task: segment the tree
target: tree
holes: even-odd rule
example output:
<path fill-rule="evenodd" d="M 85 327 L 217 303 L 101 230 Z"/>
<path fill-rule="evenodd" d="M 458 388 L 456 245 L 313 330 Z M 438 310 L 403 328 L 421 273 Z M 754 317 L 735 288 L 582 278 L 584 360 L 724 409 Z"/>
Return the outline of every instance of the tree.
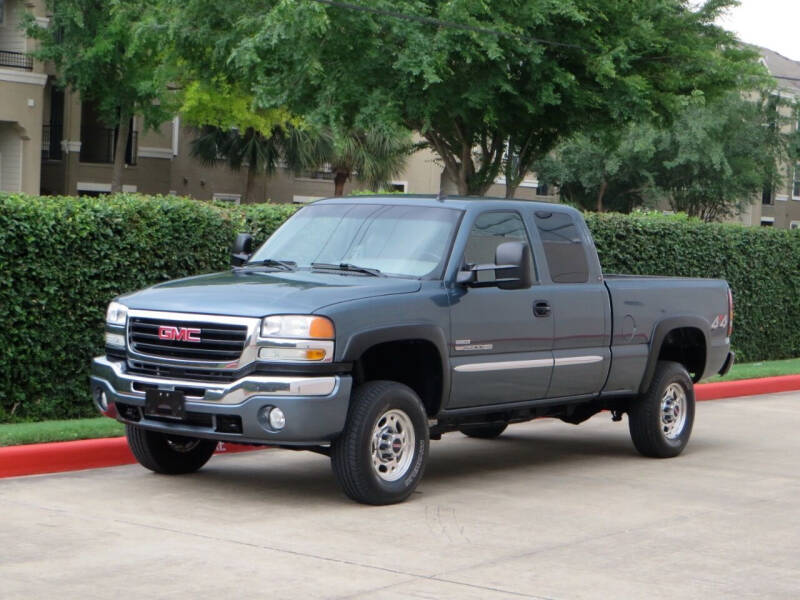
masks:
<path fill-rule="evenodd" d="M 191 153 L 205 165 L 213 166 L 223 162 L 234 171 L 247 167 L 247 177 L 243 197 L 248 201 L 255 201 L 255 185 L 259 174 L 272 174 L 278 165 L 288 129 L 291 125 L 292 119 L 288 112 L 282 109 L 259 110 L 253 107 L 253 98 L 219 81 L 215 86 L 193 82 L 186 87 L 181 113 L 186 122 L 198 128 L 200 134 L 191 143 Z"/>
<path fill-rule="evenodd" d="M 163 0 L 168 4 L 174 42 L 182 58 L 199 71 L 224 77 L 251 90 L 262 107 L 284 106 L 315 121 L 338 123 L 344 128 L 366 130 L 377 124 L 400 125 L 420 133 L 441 159 L 446 173 L 462 194 L 483 194 L 503 171 L 513 191 L 535 160 L 543 157 L 558 141 L 589 123 L 616 125 L 643 118 L 668 121 L 685 98 L 700 89 L 711 99 L 757 75 L 754 53 L 737 45 L 732 35 L 713 25 L 715 17 L 734 0 L 710 0 L 694 11 L 687 0 L 488 0 L 484 2 L 455 2 L 444 0 L 377 0 L 367 3 L 273 0 L 229 0 L 223 4 L 206 0 Z"/>
<path fill-rule="evenodd" d="M 173 117 L 176 107 L 176 99 L 167 86 L 173 74 L 167 66 L 169 49 L 155 28 L 136 26 L 147 21 L 156 5 L 157 0 L 48 0 L 47 5 L 52 17 L 48 28 L 39 27 L 29 14 L 26 20 L 27 34 L 39 40 L 41 48 L 33 54 L 41 60 L 54 62 L 59 75 L 59 82 L 77 91 L 83 102 L 93 102 L 98 110 L 99 117 L 108 128 L 117 129 L 111 191 L 120 191 L 125 158 L 125 151 L 133 115 L 142 115 L 146 127 L 156 127 Z"/>
<path fill-rule="evenodd" d="M 536 168 L 541 180 L 559 186 L 564 200 L 588 210 L 610 210 L 627 212 L 643 204 L 655 205 L 657 200 L 665 200 L 675 210 L 710 221 L 721 219 L 735 214 L 752 201 L 753 196 L 781 182 L 780 167 L 793 155 L 797 134 L 793 132 L 794 109 L 789 101 L 781 99 L 772 89 L 763 89 L 760 95 L 743 96 L 737 92 L 731 92 L 710 103 L 699 95 L 687 102 L 669 125 L 658 128 L 649 123 L 633 123 L 621 132 L 613 129 L 595 129 L 575 135 L 560 145 L 552 155 L 538 163 Z"/>
<path fill-rule="evenodd" d="M 293 129 L 288 133 L 284 146 L 284 155 L 289 166 L 296 172 L 329 168 L 334 175 L 334 196 L 343 196 L 345 184 L 354 174 L 371 189 L 376 191 L 402 171 L 409 156 L 415 147 L 411 140 L 410 133 L 402 130 L 373 127 L 363 130 L 359 129 L 341 130 L 328 127 L 302 125 Z"/>

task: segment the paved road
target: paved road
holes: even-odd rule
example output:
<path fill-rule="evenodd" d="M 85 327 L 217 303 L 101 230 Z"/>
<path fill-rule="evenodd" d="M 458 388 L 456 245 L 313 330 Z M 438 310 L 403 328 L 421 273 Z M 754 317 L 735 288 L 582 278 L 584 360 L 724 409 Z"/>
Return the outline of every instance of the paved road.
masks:
<path fill-rule="evenodd" d="M 373 509 L 349 502 L 337 489 L 326 458 L 314 454 L 274 451 L 215 457 L 200 474 L 182 477 L 159 477 L 135 466 L 0 481 L 0 598 L 265 598 L 454 599 L 549 598 L 800 598 L 800 393 L 789 393 L 700 404 L 694 438 L 683 457 L 662 461 L 641 458 L 633 452 L 625 426 L 601 415 L 579 427 L 548 421 L 514 426 L 498 441 L 477 441 L 453 433 L 434 445 L 426 477 L 409 503 Z"/>

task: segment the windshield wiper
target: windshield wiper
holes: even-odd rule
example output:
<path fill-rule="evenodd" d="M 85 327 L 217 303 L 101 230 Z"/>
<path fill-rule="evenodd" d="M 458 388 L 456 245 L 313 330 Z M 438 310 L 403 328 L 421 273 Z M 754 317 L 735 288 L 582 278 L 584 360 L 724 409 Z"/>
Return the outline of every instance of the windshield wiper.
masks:
<path fill-rule="evenodd" d="M 296 262 L 292 261 L 282 260 L 278 260 L 269 258 L 267 259 L 261 260 L 249 263 L 248 262 L 248 266 L 252 266 L 256 265 L 259 266 L 274 267 L 284 271 L 296 271 Z"/>
<path fill-rule="evenodd" d="M 315 262 L 310 265 L 317 269 L 327 269 L 361 273 L 377 277 L 382 277 L 384 276 L 380 270 L 372 268 L 355 265 L 351 263 L 341 263 L 337 264 L 327 263 Z"/>

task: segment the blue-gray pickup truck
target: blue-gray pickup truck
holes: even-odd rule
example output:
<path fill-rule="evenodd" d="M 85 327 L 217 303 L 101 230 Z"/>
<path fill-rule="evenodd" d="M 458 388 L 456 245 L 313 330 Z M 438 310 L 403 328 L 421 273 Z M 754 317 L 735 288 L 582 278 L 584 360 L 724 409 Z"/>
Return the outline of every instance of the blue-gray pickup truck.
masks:
<path fill-rule="evenodd" d="M 695 413 L 693 382 L 730 369 L 733 304 L 728 283 L 718 280 L 603 275 L 591 235 L 579 212 L 561 205 L 506 200 L 394 196 L 325 199 L 302 208 L 253 253 L 251 236 L 240 234 L 234 245 L 231 271 L 165 282 L 115 299 L 108 307 L 105 329 L 105 355 L 94 359 L 91 370 L 91 392 L 99 411 L 124 423 L 130 448 L 142 466 L 162 474 L 195 472 L 209 460 L 218 441 L 307 449 L 330 456 L 335 476 L 348 497 L 364 503 L 385 504 L 406 500 L 423 477 L 430 441 L 452 431 L 484 439 L 499 437 L 508 425 L 548 416 L 577 424 L 604 410 L 617 421 L 626 413 L 634 447 L 645 456 L 666 458 L 678 455 L 689 441 Z"/>

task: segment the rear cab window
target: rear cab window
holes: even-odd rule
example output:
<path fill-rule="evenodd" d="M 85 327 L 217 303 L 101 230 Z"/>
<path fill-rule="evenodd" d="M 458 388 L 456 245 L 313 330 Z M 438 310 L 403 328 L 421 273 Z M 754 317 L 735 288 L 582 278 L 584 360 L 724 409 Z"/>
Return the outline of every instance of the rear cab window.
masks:
<path fill-rule="evenodd" d="M 589 279 L 589 268 L 586 245 L 585 241 L 572 215 L 568 213 L 555 211 L 536 211 L 533 216 L 543 248 L 550 276 L 551 282 L 567 284 L 587 283 Z"/>

